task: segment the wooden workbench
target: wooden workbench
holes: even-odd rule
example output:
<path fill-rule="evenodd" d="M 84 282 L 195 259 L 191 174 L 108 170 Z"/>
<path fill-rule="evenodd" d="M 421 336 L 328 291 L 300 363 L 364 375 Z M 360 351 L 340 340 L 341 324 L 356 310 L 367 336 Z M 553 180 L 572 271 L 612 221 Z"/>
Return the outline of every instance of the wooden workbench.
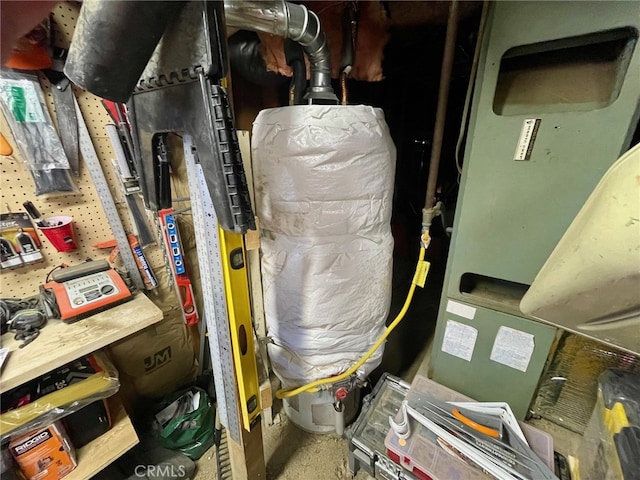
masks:
<path fill-rule="evenodd" d="M 37 339 L 22 349 L 18 348 L 22 342 L 15 341 L 10 333 L 2 336 L 2 347 L 9 348 L 10 352 L 0 375 L 0 392 L 5 392 L 30 380 L 83 356 L 98 350 L 160 321 L 163 317 L 162 311 L 157 307 L 143 294 L 139 293 L 132 300 L 77 322 L 66 324 L 59 320 L 51 320 L 43 329 Z M 113 423 L 110 430 L 77 451 L 78 467 L 66 477 L 72 480 L 87 480 L 137 444 L 139 440 L 125 409 L 117 396 L 109 398 L 109 405 Z"/>
<path fill-rule="evenodd" d="M 22 349 L 18 348 L 22 342 L 16 341 L 10 333 L 2 336 L 2 347 L 10 350 L 0 375 L 0 392 L 4 392 L 76 359 L 100 349 L 162 320 L 162 312 L 144 294 L 137 294 L 132 300 L 77 322 L 67 324 L 59 320 L 50 320 L 42 330 L 39 337 Z"/>

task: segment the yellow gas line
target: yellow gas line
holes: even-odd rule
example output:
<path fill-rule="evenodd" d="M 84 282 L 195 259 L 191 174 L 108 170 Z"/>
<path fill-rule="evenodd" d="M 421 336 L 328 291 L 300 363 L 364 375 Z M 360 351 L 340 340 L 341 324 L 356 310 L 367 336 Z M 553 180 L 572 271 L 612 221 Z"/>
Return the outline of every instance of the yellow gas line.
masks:
<path fill-rule="evenodd" d="M 424 241 L 421 246 L 414 276 L 405 301 L 403 307 L 396 317 L 377 340 L 371 348 L 350 368 L 341 374 L 334 376 L 314 381 L 299 387 L 292 387 L 281 389 L 276 392 L 276 397 L 280 399 L 290 398 L 304 392 L 317 392 L 320 386 L 335 383 L 345 379 L 353 375 L 382 344 L 404 317 L 411 303 L 415 290 L 416 286 L 424 287 L 430 264 L 424 260 L 425 253 L 428 246 Z M 422 239 L 430 239 L 427 232 Z"/>

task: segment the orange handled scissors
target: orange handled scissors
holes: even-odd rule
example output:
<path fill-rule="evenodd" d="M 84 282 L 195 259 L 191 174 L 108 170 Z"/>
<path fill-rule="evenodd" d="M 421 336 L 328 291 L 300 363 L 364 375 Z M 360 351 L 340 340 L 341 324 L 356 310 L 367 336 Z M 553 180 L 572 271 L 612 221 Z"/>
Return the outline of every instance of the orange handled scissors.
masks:
<path fill-rule="evenodd" d="M 497 430 L 480 424 L 467 417 L 461 413 L 458 409 L 454 408 L 452 411 L 452 415 L 458 420 L 469 427 L 479 432 L 489 436 L 493 438 L 500 438 L 501 436 L 500 432 Z"/>

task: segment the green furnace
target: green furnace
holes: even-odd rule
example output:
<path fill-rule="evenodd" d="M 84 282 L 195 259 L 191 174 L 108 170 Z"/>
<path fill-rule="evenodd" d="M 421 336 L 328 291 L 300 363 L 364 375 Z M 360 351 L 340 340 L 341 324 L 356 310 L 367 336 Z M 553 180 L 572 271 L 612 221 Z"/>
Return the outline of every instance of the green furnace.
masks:
<path fill-rule="evenodd" d="M 636 45 L 640 28 L 640 2 L 505 2 L 490 5 L 473 100 L 461 184 L 444 286 L 428 375 L 436 381 L 481 401 L 507 401 L 520 419 L 526 414 L 558 330 L 524 315 L 518 307 L 520 299 L 603 174 L 629 146 L 640 115 L 640 49 Z"/>

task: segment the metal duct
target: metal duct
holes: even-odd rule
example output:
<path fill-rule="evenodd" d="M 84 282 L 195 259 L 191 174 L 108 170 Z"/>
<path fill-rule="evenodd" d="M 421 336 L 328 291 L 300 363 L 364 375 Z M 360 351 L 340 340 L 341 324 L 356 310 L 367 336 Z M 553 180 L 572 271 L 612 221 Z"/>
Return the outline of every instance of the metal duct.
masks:
<path fill-rule="evenodd" d="M 314 12 L 310 11 L 303 5 L 299 5 L 281 0 L 257 1 L 244 1 L 224 0 L 226 24 L 237 28 L 274 34 L 296 41 L 302 45 L 309 58 L 311 66 L 311 73 L 310 86 L 305 96 L 309 103 L 337 103 L 338 100 L 331 85 L 331 73 L 330 55 L 325 35 L 321 29 L 318 17 Z"/>

